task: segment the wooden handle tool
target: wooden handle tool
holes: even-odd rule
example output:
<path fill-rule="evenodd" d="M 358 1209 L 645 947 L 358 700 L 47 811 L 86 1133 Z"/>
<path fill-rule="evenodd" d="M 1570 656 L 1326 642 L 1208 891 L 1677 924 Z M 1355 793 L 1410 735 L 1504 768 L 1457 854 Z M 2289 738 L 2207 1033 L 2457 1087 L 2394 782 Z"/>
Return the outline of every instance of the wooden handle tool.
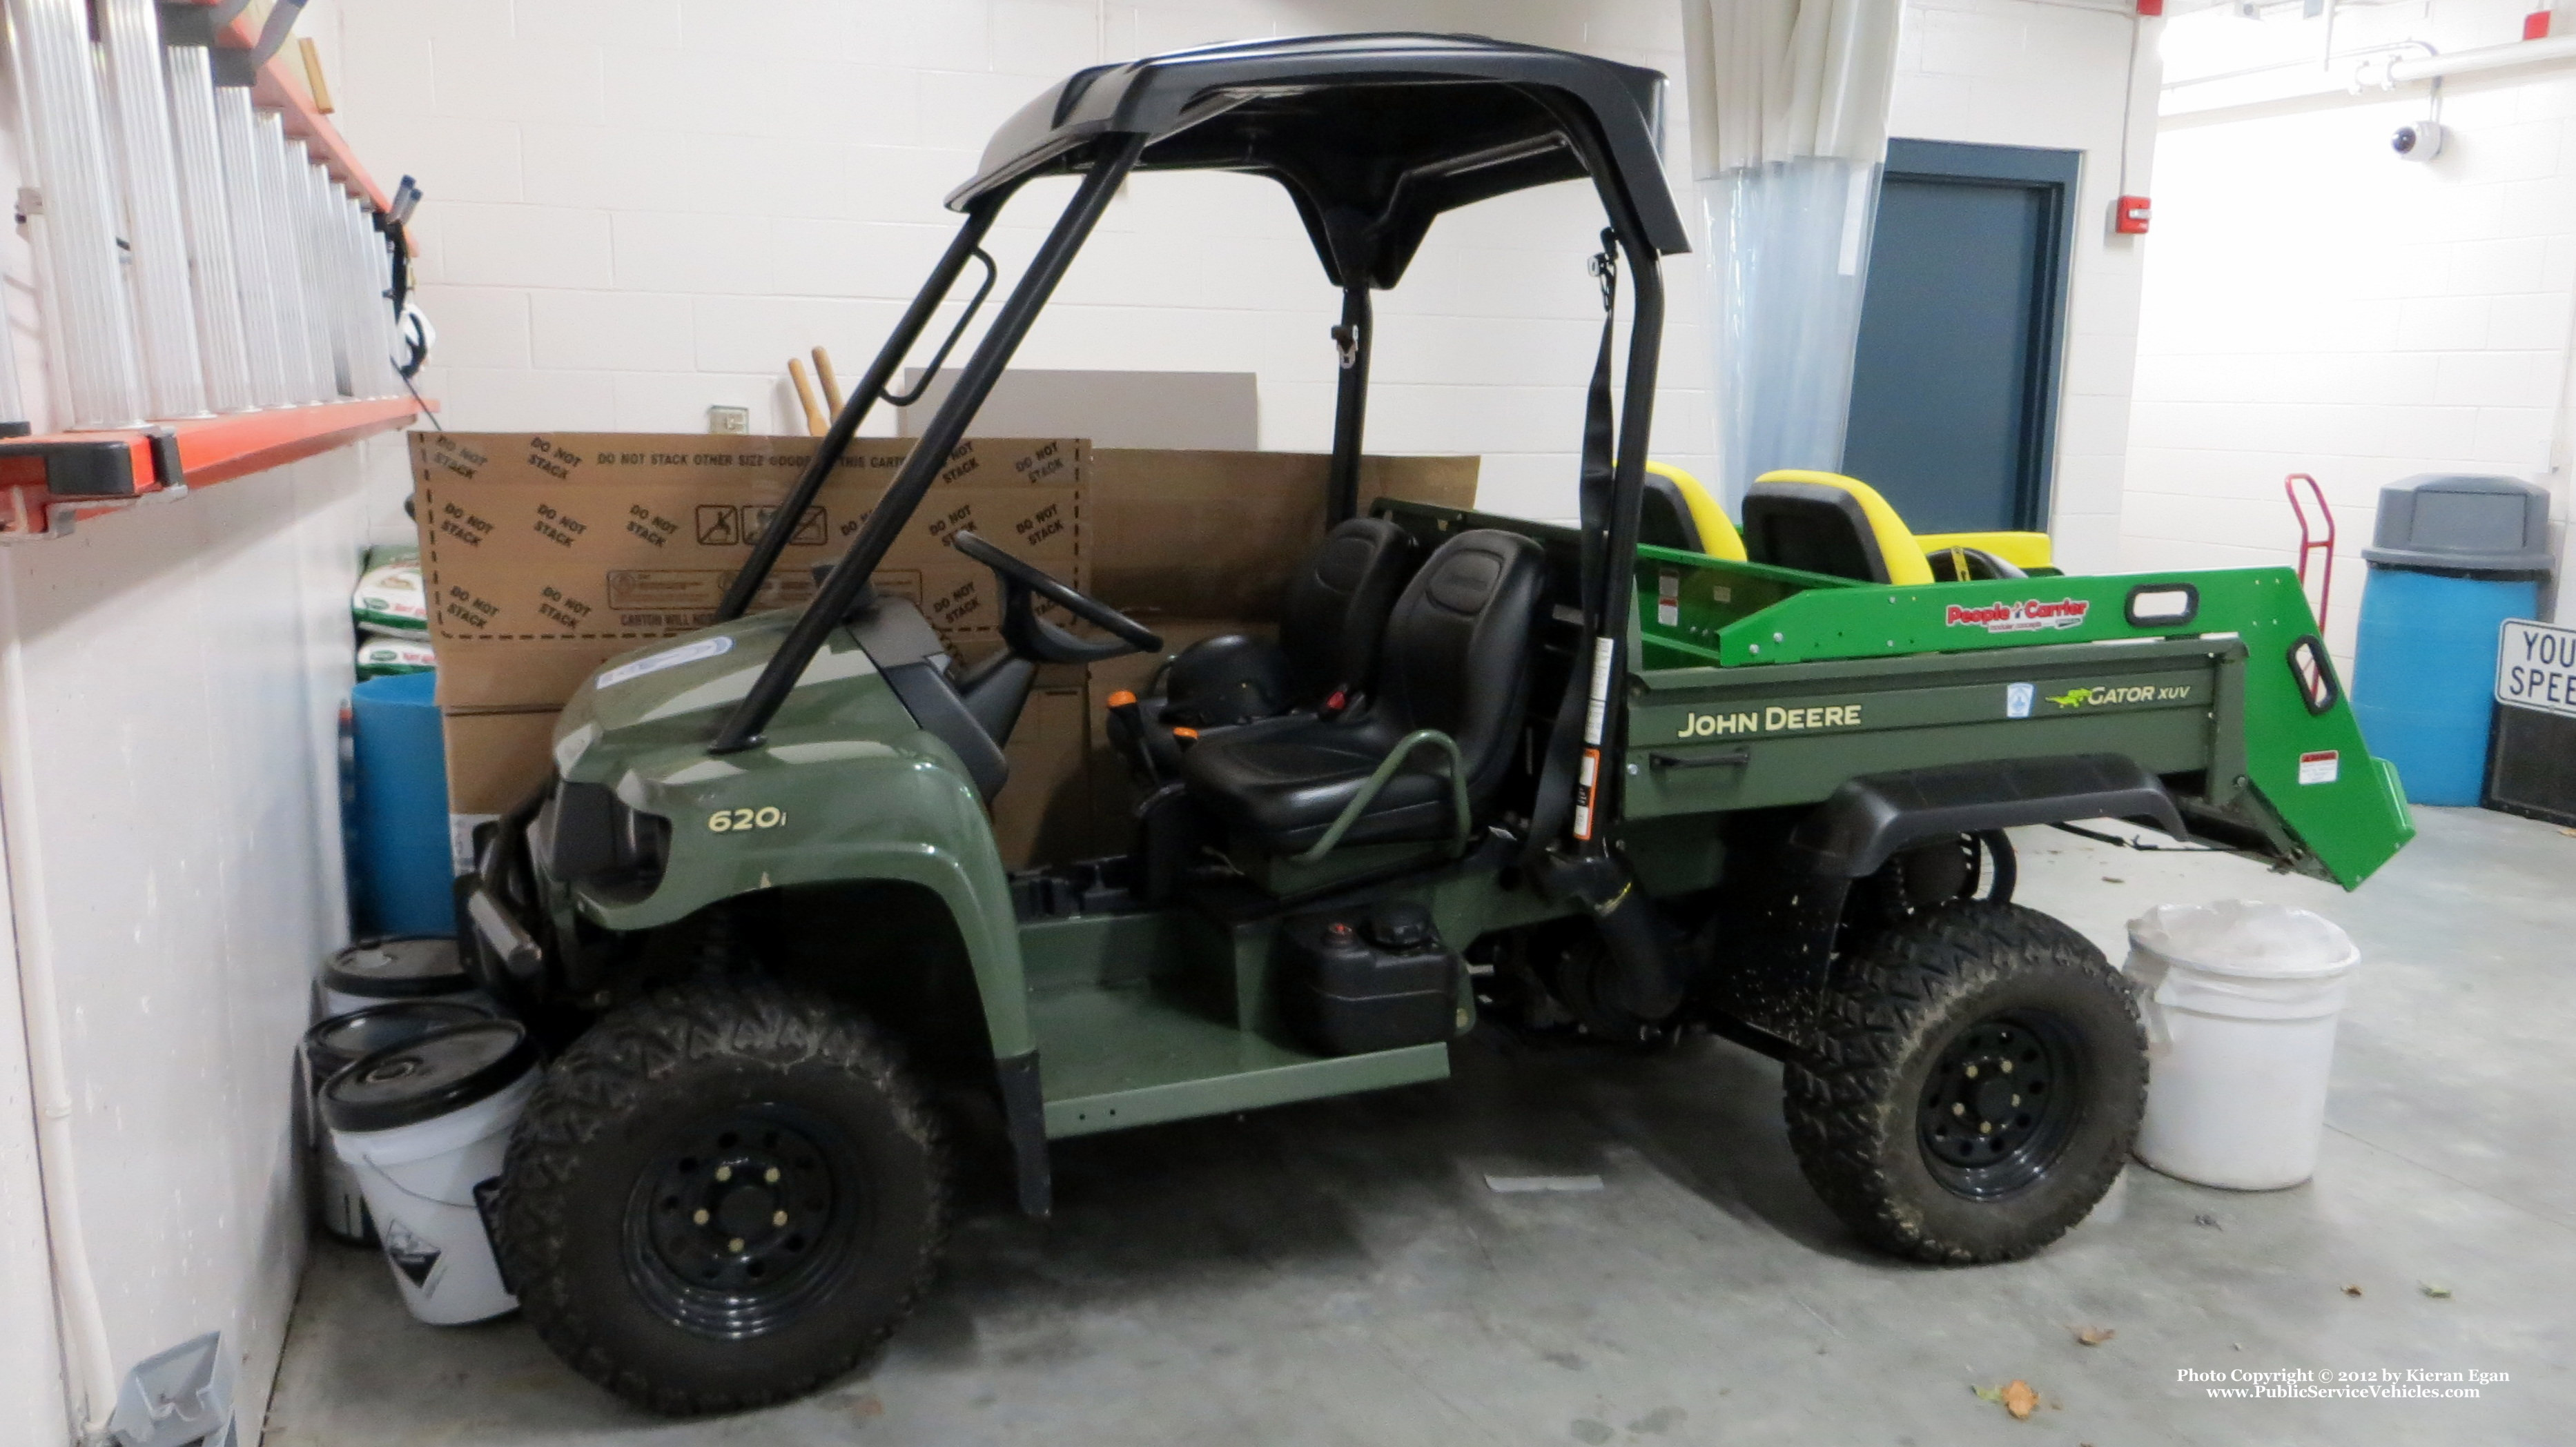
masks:
<path fill-rule="evenodd" d="M 838 383 L 836 373 L 826 347 L 816 345 L 811 352 L 817 379 L 830 414 L 837 416 L 844 403 L 844 395 Z"/>
<path fill-rule="evenodd" d="M 822 436 L 827 428 L 827 418 L 819 405 L 802 358 L 791 358 L 789 364 L 790 376 L 806 419 L 808 436 Z"/>

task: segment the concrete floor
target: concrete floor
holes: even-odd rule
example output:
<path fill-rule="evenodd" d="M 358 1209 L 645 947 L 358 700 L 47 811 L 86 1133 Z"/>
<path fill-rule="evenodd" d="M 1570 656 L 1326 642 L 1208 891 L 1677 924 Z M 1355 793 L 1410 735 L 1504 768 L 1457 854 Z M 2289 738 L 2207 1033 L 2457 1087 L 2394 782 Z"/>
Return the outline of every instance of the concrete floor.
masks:
<path fill-rule="evenodd" d="M 882 1360 L 814 1399 L 742 1418 L 671 1424 L 629 1410 L 557 1364 L 522 1323 L 442 1330 L 411 1323 L 374 1256 L 317 1245 L 274 1402 L 267 1447 L 903 1443 L 1580 1444 L 1787 1443 L 2538 1443 L 2576 1440 L 2576 1309 L 2576 1011 L 2568 996 L 2576 918 L 2576 840 L 2553 827 L 2481 811 L 2421 810 L 2417 843 L 2356 896 L 2223 857 L 2117 851 L 2044 830 L 2023 833 L 2024 901 L 2067 918 L 2120 958 L 2125 919 L 2152 902 L 2243 896 L 2307 905 L 2345 925 L 2364 950 L 2343 1023 L 2324 1158 L 2312 1185 L 2263 1195 L 2195 1188 L 2134 1166 L 2097 1216 L 2034 1261 L 1961 1271 L 1910 1267 L 1859 1250 L 1804 1186 L 1782 1134 L 1775 1064 L 1713 1040 L 1649 1061 L 1465 1045 L 1453 1080 L 1360 1098 L 1074 1141 L 1057 1148 L 1060 1216 L 1046 1227 L 1019 1219 L 987 1188 L 960 1222 L 943 1282 Z M 2182 1369 L 2480 1370 L 2510 1374 L 2474 1400 L 2220 1401 L 2176 1379 Z M 1596 1194 L 1496 1195 L 1484 1173 L 1599 1173 Z M 2046 1404 L 2025 1424 L 1972 1393 L 2020 1377 Z M 2117 1330 L 2096 1348 L 2074 1340 L 2084 1326 Z"/>

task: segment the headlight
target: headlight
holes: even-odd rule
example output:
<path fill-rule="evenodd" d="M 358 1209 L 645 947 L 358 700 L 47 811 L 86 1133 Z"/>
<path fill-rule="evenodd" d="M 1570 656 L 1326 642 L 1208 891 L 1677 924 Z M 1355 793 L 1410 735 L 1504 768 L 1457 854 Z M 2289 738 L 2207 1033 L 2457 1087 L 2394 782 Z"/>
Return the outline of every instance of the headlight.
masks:
<path fill-rule="evenodd" d="M 668 819 L 629 807 L 606 785 L 562 781 L 533 828 L 535 850 L 556 881 L 584 889 L 609 904 L 630 904 L 646 899 L 658 886 L 668 862 L 671 831 Z"/>

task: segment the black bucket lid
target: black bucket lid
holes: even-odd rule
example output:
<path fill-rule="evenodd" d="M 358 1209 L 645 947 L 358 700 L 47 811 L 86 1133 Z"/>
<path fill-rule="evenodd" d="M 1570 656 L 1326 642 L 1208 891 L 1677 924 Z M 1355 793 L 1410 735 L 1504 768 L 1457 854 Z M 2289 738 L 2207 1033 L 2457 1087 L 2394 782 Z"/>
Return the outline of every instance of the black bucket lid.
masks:
<path fill-rule="evenodd" d="M 343 994 L 374 999 L 410 999 L 459 993 L 476 988 L 464 965 L 454 937 L 424 936 L 392 936 L 360 941 L 336 953 L 321 971 L 324 988 Z"/>
<path fill-rule="evenodd" d="M 304 1048 L 316 1080 L 324 1079 L 368 1054 L 418 1039 L 437 1030 L 491 1018 L 491 1012 L 471 1004 L 438 1000 L 417 1000 L 374 1005 L 327 1019 L 312 1027 L 304 1036 Z"/>
<path fill-rule="evenodd" d="M 322 1089 L 322 1113 L 334 1130 L 361 1132 L 390 1130 L 435 1119 L 500 1093 L 537 1065 L 537 1048 L 519 1023 L 494 1019 L 452 1026 L 411 1041 L 373 1052 L 335 1074 Z"/>

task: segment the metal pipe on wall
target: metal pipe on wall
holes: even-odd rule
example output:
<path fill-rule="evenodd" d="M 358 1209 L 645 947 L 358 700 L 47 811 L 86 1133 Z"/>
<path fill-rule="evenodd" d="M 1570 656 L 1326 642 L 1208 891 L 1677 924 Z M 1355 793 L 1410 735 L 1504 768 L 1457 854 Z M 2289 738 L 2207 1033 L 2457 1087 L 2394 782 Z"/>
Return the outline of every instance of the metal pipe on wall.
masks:
<path fill-rule="evenodd" d="M 181 196 L 197 321 L 197 333 L 209 407 L 218 412 L 242 412 L 258 406 L 248 347 L 243 294 L 225 186 L 209 48 L 175 43 L 165 53 L 165 71 L 171 98 Z"/>
<path fill-rule="evenodd" d="M 48 306 L 47 344 L 60 384 L 59 418 L 72 428 L 137 426 L 144 418 L 145 396 L 135 352 L 134 315 L 120 261 L 118 215 L 83 0 L 8 0 L 10 47 L 39 204 L 36 229 Z"/>
<path fill-rule="evenodd" d="M 124 195 L 126 260 L 132 288 L 147 409 L 153 418 L 206 415 L 208 407 L 182 222 L 169 99 L 163 72 L 160 26 L 154 0 L 97 0 L 109 114 Z"/>
<path fill-rule="evenodd" d="M 2560 36 L 2477 48 L 2449 53 L 2394 59 L 2387 63 L 2385 77 L 2390 84 L 2528 65 L 2558 63 L 2576 60 L 2576 36 Z M 2365 83 L 2367 78 L 2357 70 L 2354 80 L 2356 87 Z"/>

